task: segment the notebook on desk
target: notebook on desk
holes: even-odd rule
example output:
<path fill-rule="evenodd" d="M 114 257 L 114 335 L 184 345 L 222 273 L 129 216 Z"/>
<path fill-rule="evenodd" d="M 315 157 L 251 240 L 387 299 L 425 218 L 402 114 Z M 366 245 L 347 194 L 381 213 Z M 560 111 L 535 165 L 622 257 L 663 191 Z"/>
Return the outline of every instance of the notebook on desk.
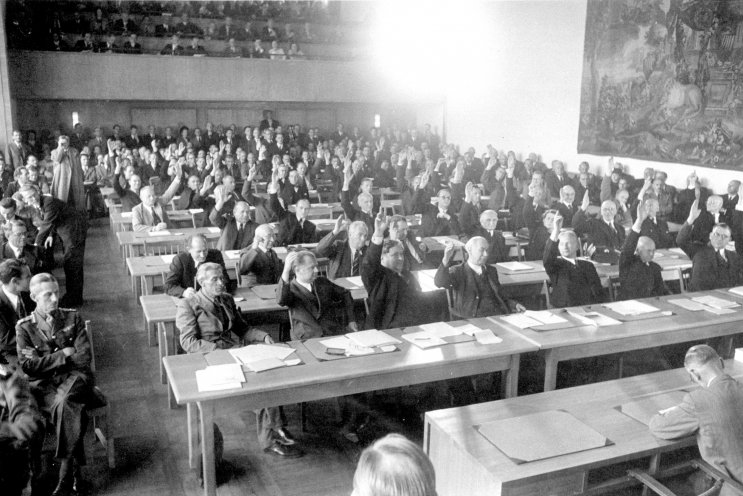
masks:
<path fill-rule="evenodd" d="M 657 394 L 620 405 L 616 408 L 624 414 L 648 426 L 653 416 L 661 411 L 675 406 L 681 403 L 687 391 L 682 390 Z"/>

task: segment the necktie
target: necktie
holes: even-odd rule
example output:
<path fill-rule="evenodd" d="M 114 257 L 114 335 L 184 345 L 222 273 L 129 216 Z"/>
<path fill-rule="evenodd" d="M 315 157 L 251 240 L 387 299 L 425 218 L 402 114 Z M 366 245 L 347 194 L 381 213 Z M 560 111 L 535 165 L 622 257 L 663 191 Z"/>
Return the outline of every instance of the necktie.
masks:
<path fill-rule="evenodd" d="M 238 244 L 241 244 L 244 233 L 244 223 L 243 225 L 242 223 L 238 225 Z"/>
<path fill-rule="evenodd" d="M 352 277 L 355 276 L 359 275 L 360 253 L 360 250 L 356 250 L 354 254 L 352 262 L 351 275 Z"/>
<path fill-rule="evenodd" d="M 16 312 L 19 318 L 22 318 L 26 316 L 25 308 L 23 304 L 22 299 L 20 295 L 18 295 L 18 301 L 16 309 Z"/>
<path fill-rule="evenodd" d="M 155 226 L 162 222 L 161 218 L 158 215 L 155 209 L 156 208 L 152 208 L 153 225 Z"/>
<path fill-rule="evenodd" d="M 724 250 L 720 250 L 718 253 L 719 258 L 723 261 L 722 262 L 726 264 L 727 263 L 727 259 L 725 255 Z"/>

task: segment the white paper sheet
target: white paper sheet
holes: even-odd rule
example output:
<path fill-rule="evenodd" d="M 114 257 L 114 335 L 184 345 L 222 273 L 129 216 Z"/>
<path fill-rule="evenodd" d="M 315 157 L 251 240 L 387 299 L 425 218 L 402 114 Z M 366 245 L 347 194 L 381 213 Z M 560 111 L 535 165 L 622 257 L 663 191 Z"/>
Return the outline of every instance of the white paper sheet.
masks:
<path fill-rule="evenodd" d="M 452 244 L 456 247 L 459 247 L 464 246 L 464 243 L 455 238 L 451 238 L 447 236 L 434 236 L 430 238 L 438 242 L 443 245 Z"/>
<path fill-rule="evenodd" d="M 173 263 L 172 262 L 176 255 L 174 254 L 169 254 L 167 255 L 161 255 L 160 257 L 163 262 L 167 264 Z"/>
<path fill-rule="evenodd" d="M 521 329 L 524 329 L 532 327 L 541 325 L 542 324 L 538 321 L 529 317 L 522 313 L 513 314 L 499 317 L 502 320 Z"/>
<path fill-rule="evenodd" d="M 162 230 L 160 231 L 148 231 L 148 235 L 153 237 L 160 236 L 166 236 L 171 235 L 171 232 L 166 230 Z"/>
<path fill-rule="evenodd" d="M 269 357 L 263 359 L 246 363 L 246 365 L 251 371 L 256 372 L 260 372 L 277 368 L 285 367 L 287 364 L 282 360 L 278 358 L 274 357 Z"/>
<path fill-rule="evenodd" d="M 668 251 L 673 253 L 681 255 L 685 255 L 685 252 L 680 248 L 672 248 L 668 249 Z"/>
<path fill-rule="evenodd" d="M 615 302 L 604 304 L 605 307 L 608 308 L 621 315 L 638 315 L 660 311 L 659 309 L 650 305 L 634 300 L 627 300 L 625 301 Z"/>
<path fill-rule="evenodd" d="M 598 312 L 588 312 L 575 310 L 573 311 L 569 311 L 568 313 L 587 325 L 592 325 L 598 327 L 608 326 L 621 324 L 621 322 Z"/>
<path fill-rule="evenodd" d="M 354 343 L 359 346 L 372 348 L 378 346 L 382 346 L 392 344 L 398 344 L 402 342 L 382 331 L 373 329 L 369 330 L 354 332 L 345 335 Z"/>
<path fill-rule="evenodd" d="M 219 227 L 209 227 L 208 230 L 209 233 L 219 233 L 221 232 Z"/>
<path fill-rule="evenodd" d="M 360 276 L 357 276 L 353 277 L 347 277 L 346 280 L 350 283 L 360 288 L 363 288 L 363 282 Z"/>
<path fill-rule="evenodd" d="M 477 341 L 482 344 L 497 344 L 503 341 L 500 337 L 496 336 L 490 329 L 484 329 L 486 330 L 481 330 L 475 333 L 474 336 Z"/>
<path fill-rule="evenodd" d="M 425 349 L 438 346 L 445 345 L 446 341 L 437 337 L 431 335 L 424 331 L 419 332 L 402 334 L 402 338 L 419 347 L 420 348 Z"/>
<path fill-rule="evenodd" d="M 278 255 L 286 255 L 288 252 L 287 248 L 285 247 L 272 247 L 273 251 Z"/>
<path fill-rule="evenodd" d="M 132 218 L 133 213 L 131 212 L 122 212 L 121 215 L 122 218 Z"/>
<path fill-rule="evenodd" d="M 535 267 L 519 262 L 501 262 L 496 264 L 496 266 L 511 271 L 531 270 Z"/>
<path fill-rule="evenodd" d="M 545 325 L 554 324 L 559 324 L 567 322 L 565 319 L 554 314 L 550 310 L 538 311 L 530 311 L 528 310 L 523 314 L 528 317 L 536 320 Z"/>
<path fill-rule="evenodd" d="M 668 303 L 676 305 L 689 311 L 698 311 L 705 310 L 706 306 L 687 298 L 677 298 L 675 299 L 668 299 Z"/>
<path fill-rule="evenodd" d="M 321 339 L 320 343 L 327 348 L 338 348 L 342 349 L 347 350 L 351 344 L 351 341 L 345 336 L 337 336 L 322 340 Z"/>
<path fill-rule="evenodd" d="M 277 358 L 280 360 L 284 360 L 295 351 L 294 349 L 289 347 L 261 344 L 255 344 L 239 348 L 231 349 L 229 350 L 230 354 L 244 364 L 248 364 L 257 361 L 269 358 Z"/>
<path fill-rule="evenodd" d="M 461 335 L 462 333 L 461 329 L 453 327 L 448 324 L 444 322 L 439 322 L 435 323 L 425 324 L 419 326 L 425 333 L 433 337 L 436 337 L 442 339 L 448 337 Z"/>
<path fill-rule="evenodd" d="M 474 336 L 474 334 L 478 331 L 482 330 L 482 329 L 472 324 L 465 324 L 467 325 L 456 327 L 457 331 L 458 330 L 462 333 L 470 336 Z"/>
<path fill-rule="evenodd" d="M 234 364 L 229 364 L 209 366 L 205 369 L 196 371 L 197 386 L 200 392 L 209 391 L 214 391 L 237 388 L 241 388 L 241 383 L 246 381 L 241 365 L 236 363 Z"/>
<path fill-rule="evenodd" d="M 204 210 L 200 208 L 195 208 L 197 209 L 189 209 L 189 212 L 192 214 L 196 214 L 203 213 L 204 211 Z"/>
<path fill-rule="evenodd" d="M 735 301 L 727 300 L 710 295 L 703 296 L 692 298 L 693 301 L 700 303 L 704 305 L 718 309 L 734 308 L 739 306 Z"/>
<path fill-rule="evenodd" d="M 743 296 L 743 286 L 737 286 L 739 287 L 734 287 L 729 289 L 728 291 L 739 296 Z"/>
<path fill-rule="evenodd" d="M 226 250 L 225 253 L 228 259 L 239 259 L 240 257 L 240 250 Z"/>

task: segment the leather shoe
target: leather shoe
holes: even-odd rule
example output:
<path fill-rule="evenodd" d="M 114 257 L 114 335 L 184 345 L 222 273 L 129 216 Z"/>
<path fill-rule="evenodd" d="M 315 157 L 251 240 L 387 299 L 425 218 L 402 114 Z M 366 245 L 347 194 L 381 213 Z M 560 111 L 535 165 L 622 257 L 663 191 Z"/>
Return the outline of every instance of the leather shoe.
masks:
<path fill-rule="evenodd" d="M 272 455 L 277 456 L 288 458 L 297 458 L 302 456 L 305 454 L 297 448 L 290 446 L 286 446 L 282 444 L 275 440 L 270 446 L 264 449 L 265 452 Z"/>
<path fill-rule="evenodd" d="M 291 446 L 297 444 L 294 438 L 289 431 L 284 428 L 280 428 L 275 430 L 276 440 L 280 443 L 286 446 Z"/>

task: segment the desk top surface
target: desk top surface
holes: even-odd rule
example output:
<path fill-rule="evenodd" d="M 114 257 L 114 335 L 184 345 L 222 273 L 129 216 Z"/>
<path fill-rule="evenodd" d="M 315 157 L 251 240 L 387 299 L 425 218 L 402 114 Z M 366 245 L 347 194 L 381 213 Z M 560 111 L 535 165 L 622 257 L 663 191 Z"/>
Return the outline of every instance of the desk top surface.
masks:
<path fill-rule="evenodd" d="M 500 343 L 484 345 L 474 341 L 451 344 L 423 350 L 403 340 L 398 346 L 399 351 L 362 356 L 329 361 L 320 361 L 300 342 L 289 342 L 305 364 L 275 369 L 259 373 L 245 372 L 247 380 L 240 389 L 199 393 L 194 372 L 207 366 L 203 354 L 190 354 L 164 357 L 165 368 L 176 399 L 179 404 L 246 395 L 259 392 L 263 393 L 293 387 L 310 387 L 341 380 L 372 376 L 376 374 L 409 373 L 429 367 L 448 367 L 457 362 L 482 360 L 492 357 L 509 356 L 537 350 L 535 346 L 514 332 L 501 330 L 495 331 L 504 341 Z M 483 328 L 495 328 L 487 319 L 470 319 L 466 321 Z M 398 338 L 403 332 L 399 329 L 384 331 Z"/>
<path fill-rule="evenodd" d="M 689 375 L 683 368 L 667 371 L 558 390 L 463 407 L 427 412 L 425 421 L 434 425 L 448 436 L 478 464 L 486 469 L 493 478 L 505 486 L 511 483 L 550 473 L 588 468 L 612 463 L 670 448 L 680 443 L 695 444 L 694 437 L 687 437 L 680 441 L 666 441 L 655 438 L 644 424 L 620 412 L 616 407 L 640 398 L 674 390 L 690 390 L 698 386 L 690 384 Z M 517 465 L 475 430 L 473 426 L 504 419 L 526 415 L 549 410 L 565 410 L 612 441 L 612 445 L 595 449 Z M 726 361 L 726 371 L 734 377 L 743 377 L 743 362 Z"/>
<path fill-rule="evenodd" d="M 147 232 L 139 232 L 129 231 L 117 232 L 116 235 L 120 245 L 144 245 L 144 243 L 170 242 L 179 240 L 183 240 L 184 244 L 188 236 L 195 234 L 202 234 L 209 239 L 218 239 L 221 235 L 221 231 L 216 227 L 202 227 L 198 228 L 168 229 L 169 234 L 157 235 L 152 235 Z"/>

